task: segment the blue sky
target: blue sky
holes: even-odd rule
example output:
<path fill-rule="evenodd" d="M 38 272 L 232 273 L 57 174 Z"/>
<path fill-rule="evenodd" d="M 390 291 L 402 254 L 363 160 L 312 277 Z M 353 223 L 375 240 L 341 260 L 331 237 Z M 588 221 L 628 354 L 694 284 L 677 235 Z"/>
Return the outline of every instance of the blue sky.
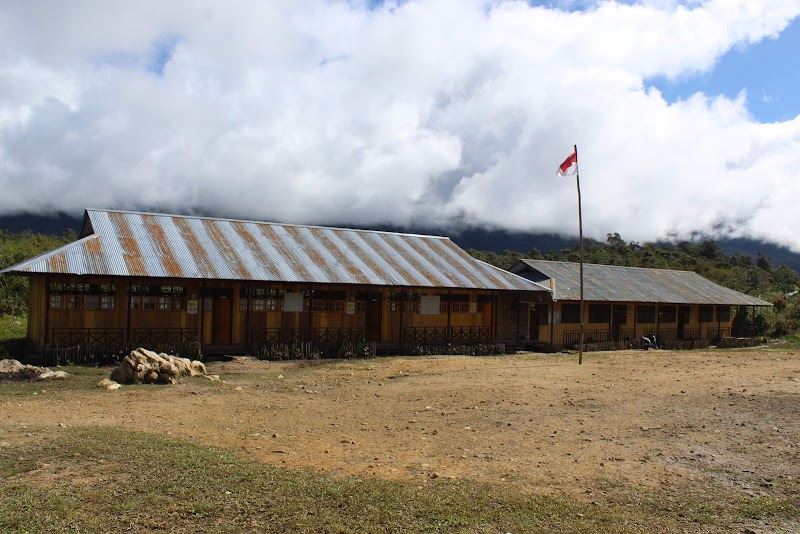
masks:
<path fill-rule="evenodd" d="M 688 97 L 697 92 L 712 95 L 724 94 L 733 100 L 742 90 L 746 91 L 747 107 L 758 122 L 786 121 L 800 115 L 800 20 L 796 19 L 776 38 L 766 38 L 757 43 L 735 47 L 721 57 L 710 72 L 681 78 L 673 81 L 663 78 L 649 80 L 645 82 L 658 88 L 666 100 L 671 103 Z"/>

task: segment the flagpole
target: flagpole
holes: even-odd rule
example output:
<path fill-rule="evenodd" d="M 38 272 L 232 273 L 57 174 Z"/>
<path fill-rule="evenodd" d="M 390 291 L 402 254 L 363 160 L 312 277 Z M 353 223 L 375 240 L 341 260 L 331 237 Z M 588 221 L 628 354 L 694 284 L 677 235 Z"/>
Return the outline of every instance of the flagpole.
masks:
<path fill-rule="evenodd" d="M 576 180 L 578 200 L 579 241 L 580 267 L 580 327 L 579 350 L 579 365 L 582 365 L 584 345 L 584 252 L 582 230 L 582 219 L 581 198 L 579 174 L 578 152 L 577 145 L 573 145 L 576 158 Z"/>

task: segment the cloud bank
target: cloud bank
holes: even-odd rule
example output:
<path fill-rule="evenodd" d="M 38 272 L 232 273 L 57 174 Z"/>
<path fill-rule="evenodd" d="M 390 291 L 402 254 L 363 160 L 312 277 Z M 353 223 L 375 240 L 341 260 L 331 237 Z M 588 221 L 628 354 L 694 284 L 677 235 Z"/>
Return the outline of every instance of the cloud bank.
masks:
<path fill-rule="evenodd" d="M 634 241 L 690 236 L 698 232 L 770 240 L 800 251 L 800 211 L 793 206 L 800 190 L 800 119 L 762 125 L 748 113 L 745 93 L 734 99 L 701 93 L 670 105 L 646 80 L 658 76 L 676 79 L 709 71 L 726 51 L 776 37 L 800 12 L 797 0 L 745 0 L 598 2 L 570 11 L 568 2 L 534 5 L 518 1 L 438 0 L 391 2 L 296 0 L 289 2 L 76 2 L 4 2 L 0 15 L 0 213 L 68 211 L 76 214 L 88 207 L 211 213 L 230 217 L 302 223 L 455 227 L 469 225 L 529 232 L 577 233 L 575 179 L 555 177 L 556 167 L 578 144 L 585 234 L 600 239 L 612 231 Z"/>

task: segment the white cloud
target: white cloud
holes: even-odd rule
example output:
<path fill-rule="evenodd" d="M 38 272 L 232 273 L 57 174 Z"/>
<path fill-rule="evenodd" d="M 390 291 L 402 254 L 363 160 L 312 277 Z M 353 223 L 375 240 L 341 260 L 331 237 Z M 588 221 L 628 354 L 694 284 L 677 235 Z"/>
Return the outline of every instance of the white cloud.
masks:
<path fill-rule="evenodd" d="M 644 81 L 653 76 L 679 77 L 709 70 L 725 51 L 778 35 L 800 11 L 797 1 L 744 0 L 601 2 L 576 12 L 512 1 L 444 0 L 393 2 L 369 11 L 365 2 L 300 0 L 289 2 L 171 2 L 59 2 L 14 2 L 0 6 L 0 190 L 0 212 L 63 210 L 78 213 L 84 207 L 153 208 L 176 212 L 199 210 L 235 217 L 312 223 L 445 225 L 452 221 L 529 231 L 575 232 L 575 181 L 555 176 L 555 169 L 576 142 L 580 148 L 585 234 L 600 238 L 613 231 L 636 241 L 715 229 L 775 240 L 800 250 L 800 238 L 792 230 L 800 221 L 792 201 L 799 191 L 792 174 L 800 165 L 800 120 L 761 125 L 749 115 L 743 93 L 736 99 L 700 94 L 670 105 Z M 159 53 L 170 54 L 161 72 L 153 68 Z"/>

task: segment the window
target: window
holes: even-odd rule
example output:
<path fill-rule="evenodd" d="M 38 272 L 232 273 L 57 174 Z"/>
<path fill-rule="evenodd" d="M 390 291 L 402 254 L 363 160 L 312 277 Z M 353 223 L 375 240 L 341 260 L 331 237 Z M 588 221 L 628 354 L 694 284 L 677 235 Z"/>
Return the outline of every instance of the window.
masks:
<path fill-rule="evenodd" d="M 156 297 L 152 297 L 146 296 L 148 297 L 142 297 L 142 310 L 147 311 L 156 310 Z"/>
<path fill-rule="evenodd" d="M 239 311 L 242 312 L 246 312 L 248 309 L 248 299 L 245 295 L 245 297 L 240 296 L 239 303 Z"/>
<path fill-rule="evenodd" d="M 608 323 L 610 319 L 610 305 L 606 304 L 589 304 L 589 316 L 588 323 Z"/>
<path fill-rule="evenodd" d="M 98 310 L 100 306 L 100 295 L 86 295 L 84 298 L 84 309 L 89 310 Z"/>
<path fill-rule="evenodd" d="M 365 312 L 366 308 L 366 302 L 364 301 L 356 301 L 356 312 Z"/>
<path fill-rule="evenodd" d="M 717 320 L 720 322 L 729 322 L 731 319 L 731 306 L 717 306 Z"/>
<path fill-rule="evenodd" d="M 314 300 L 311 306 L 311 311 L 314 312 L 322 312 L 323 310 L 323 302 L 318 300 Z"/>
<path fill-rule="evenodd" d="M 714 318 L 714 311 L 713 306 L 700 306 L 699 311 L 699 322 L 713 322 Z"/>
<path fill-rule="evenodd" d="M 538 314 L 538 325 L 547 325 L 549 318 L 549 306 L 546 304 L 537 304 L 536 307 Z M 480 302 L 479 305 L 480 308 Z"/>
<path fill-rule="evenodd" d="M 659 306 L 658 311 L 659 323 L 676 323 L 676 306 Z"/>
<path fill-rule="evenodd" d="M 95 284 L 52 282 L 49 284 L 50 296 L 50 307 L 53 309 L 83 309 L 90 310 L 113 309 L 113 303 L 110 308 L 104 308 L 102 304 L 104 296 L 112 296 L 111 303 L 116 292 L 116 286 L 113 284 Z"/>
<path fill-rule="evenodd" d="M 400 308 L 400 303 L 396 301 L 392 301 L 391 300 L 387 301 L 387 312 L 390 313 L 395 313 L 399 312 Z"/>
<path fill-rule="evenodd" d="M 100 310 L 115 310 L 115 296 L 106 294 L 100 297 Z"/>
<path fill-rule="evenodd" d="M 326 300 L 324 301 L 323 302 L 323 311 L 326 312 L 330 313 L 334 311 L 334 303 L 335 301 L 330 300 Z"/>
<path fill-rule="evenodd" d="M 452 302 L 451 305 L 451 313 L 469 313 L 469 302 Z"/>
<path fill-rule="evenodd" d="M 134 296 L 130 297 L 130 309 L 133 310 L 141 310 L 142 306 L 141 297 L 137 296 Z"/>
<path fill-rule="evenodd" d="M 270 298 L 266 300 L 266 310 L 273 312 L 282 309 L 283 299 Z"/>
<path fill-rule="evenodd" d="M 260 297 L 254 297 L 252 300 L 252 310 L 255 312 L 264 312 L 265 310 L 265 299 Z"/>
<path fill-rule="evenodd" d="M 50 309 L 64 309 L 64 295 L 58 294 L 51 294 L 50 297 Z"/>
<path fill-rule="evenodd" d="M 484 313 L 486 308 L 486 303 L 484 302 L 479 301 L 477 304 L 477 312 L 480 313 Z"/>
<path fill-rule="evenodd" d="M 573 304 L 561 303 L 561 322 L 568 324 L 580 324 L 580 304 Z"/>
<path fill-rule="evenodd" d="M 409 313 L 419 313 L 420 309 L 418 300 L 414 301 L 408 301 L 404 303 L 404 312 Z"/>
<path fill-rule="evenodd" d="M 335 300 L 335 312 L 345 312 L 345 301 L 341 300 L 337 300 L 336 302 Z"/>
<path fill-rule="evenodd" d="M 171 297 L 163 296 L 162 297 L 158 297 L 158 310 L 163 311 L 170 311 L 171 309 Z"/>
<path fill-rule="evenodd" d="M 637 322 L 639 323 L 652 324 L 656 322 L 656 317 L 655 306 L 649 305 L 641 305 L 637 307 Z"/>

